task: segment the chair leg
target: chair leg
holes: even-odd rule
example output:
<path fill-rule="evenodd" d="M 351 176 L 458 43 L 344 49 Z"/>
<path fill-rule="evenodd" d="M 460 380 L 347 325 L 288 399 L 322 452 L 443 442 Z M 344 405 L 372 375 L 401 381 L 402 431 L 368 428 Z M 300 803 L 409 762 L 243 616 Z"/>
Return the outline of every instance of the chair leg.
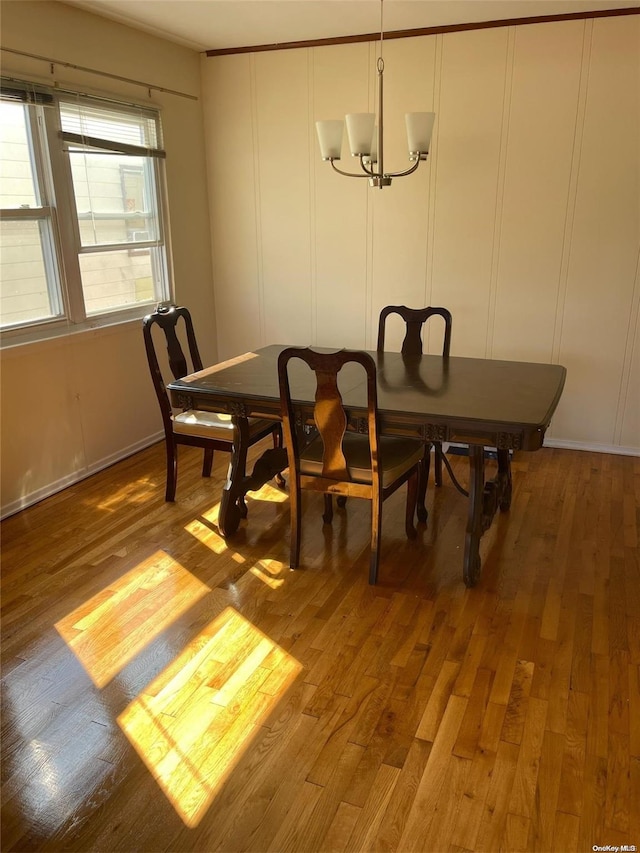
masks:
<path fill-rule="evenodd" d="M 419 468 L 417 490 L 417 514 L 418 520 L 422 523 L 427 523 L 428 511 L 426 508 L 426 496 L 428 484 L 430 467 L 431 445 L 426 443 L 424 454 L 421 460 Z"/>
<path fill-rule="evenodd" d="M 347 496 L 345 495 L 341 495 L 337 497 L 337 503 L 338 507 L 343 508 L 346 506 L 347 500 Z"/>
<path fill-rule="evenodd" d="M 301 495 L 299 485 L 290 481 L 290 568 L 295 569 L 299 564 L 300 547 L 301 533 Z"/>
<path fill-rule="evenodd" d="M 323 520 L 325 524 L 331 524 L 333 517 L 333 503 L 331 494 L 325 493 L 324 496 L 324 507 Z"/>
<path fill-rule="evenodd" d="M 213 448 L 205 448 L 203 461 L 202 476 L 209 478 L 211 475 L 213 463 L 214 456 L 214 452 Z"/>
<path fill-rule="evenodd" d="M 443 452 L 441 443 L 437 443 L 434 445 L 435 451 L 435 483 L 437 487 L 443 486 L 442 485 Z"/>
<path fill-rule="evenodd" d="M 167 438 L 166 443 L 166 456 L 167 468 L 166 483 L 165 502 L 174 502 L 175 498 L 177 481 L 177 444 L 173 441 Z"/>
<path fill-rule="evenodd" d="M 282 426 L 278 423 L 274 428 L 272 433 L 274 449 L 279 449 L 283 447 L 283 441 Z M 280 488 L 284 488 L 286 485 L 286 481 L 281 472 L 277 472 L 275 476 L 276 483 Z"/>
<path fill-rule="evenodd" d="M 282 427 L 280 423 L 277 423 L 274 427 L 272 432 L 273 448 L 277 449 L 283 446 L 283 438 Z"/>
<path fill-rule="evenodd" d="M 409 479 L 407 485 L 407 497 L 405 523 L 406 534 L 409 539 L 416 538 L 417 532 L 414 523 L 419 484 L 419 480 L 421 465 Z"/>
<path fill-rule="evenodd" d="M 371 549 L 370 560 L 369 583 L 375 585 L 377 582 L 381 542 L 382 512 L 382 496 L 374 494 L 371 503 Z"/>

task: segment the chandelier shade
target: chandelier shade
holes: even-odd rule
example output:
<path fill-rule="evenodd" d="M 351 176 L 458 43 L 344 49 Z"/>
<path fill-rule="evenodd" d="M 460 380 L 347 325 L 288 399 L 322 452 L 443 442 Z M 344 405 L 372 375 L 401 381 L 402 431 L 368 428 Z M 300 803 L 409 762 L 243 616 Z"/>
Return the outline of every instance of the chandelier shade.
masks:
<path fill-rule="evenodd" d="M 344 124 L 342 120 L 327 120 L 316 122 L 317 132 L 322 159 L 326 161 L 334 159 L 338 161 L 341 157 L 341 152 Z"/>
<path fill-rule="evenodd" d="M 350 149 L 352 156 L 369 155 L 371 150 L 375 120 L 375 113 L 354 113 L 345 115 L 345 120 Z"/>
<path fill-rule="evenodd" d="M 421 156 L 425 158 L 429 151 L 434 122 L 435 122 L 435 113 L 431 112 L 415 112 L 405 114 L 409 154 L 410 160 L 414 160 Z"/>

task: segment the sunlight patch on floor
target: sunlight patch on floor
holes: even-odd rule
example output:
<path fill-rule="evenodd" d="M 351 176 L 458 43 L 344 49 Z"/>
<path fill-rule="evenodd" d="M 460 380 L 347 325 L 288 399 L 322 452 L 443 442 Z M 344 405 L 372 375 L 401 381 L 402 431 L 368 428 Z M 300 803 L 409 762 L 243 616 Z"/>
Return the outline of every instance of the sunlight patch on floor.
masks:
<path fill-rule="evenodd" d="M 217 525 L 219 513 L 220 506 L 220 502 L 218 499 L 208 510 L 200 512 L 200 518 L 210 525 Z"/>
<path fill-rule="evenodd" d="M 275 486 L 271 480 L 260 488 L 260 489 L 255 492 L 249 492 L 248 497 L 258 500 L 264 500 L 275 503 L 283 503 L 289 500 L 289 492 L 285 489 Z"/>
<path fill-rule="evenodd" d="M 227 550 L 227 545 L 223 537 L 200 519 L 195 519 L 186 525 L 183 529 L 216 554 L 220 554 Z M 217 508 L 214 516 L 217 521 Z M 203 514 L 203 518 L 206 518 L 206 514 Z"/>
<path fill-rule="evenodd" d="M 186 825 L 195 828 L 205 814 L 217 791 L 233 769 L 263 722 L 301 670 L 302 665 L 233 608 L 228 607 L 186 647 L 182 654 L 137 697 L 118 718 L 119 725 Z"/>
<path fill-rule="evenodd" d="M 154 638 L 210 591 L 209 587 L 196 578 L 164 551 L 158 551 L 150 557 L 66 616 L 54 626 L 79 660 L 96 686 L 103 687 Z"/>
<path fill-rule="evenodd" d="M 228 546 L 225 540 L 217 531 L 220 503 L 216 502 L 212 507 L 205 511 L 201 512 L 199 517 L 192 520 L 183 529 L 216 554 L 220 554 L 227 550 Z M 286 502 L 289 496 L 286 491 L 267 483 L 257 491 L 248 493 L 250 501 L 263 501 L 278 504 Z"/>
<path fill-rule="evenodd" d="M 127 483 L 116 491 L 110 491 L 107 497 L 95 503 L 95 509 L 103 511 L 114 512 L 119 509 L 122 509 L 123 503 L 134 505 L 140 505 L 154 499 L 158 493 L 158 484 L 151 477 L 143 477 L 135 481 Z M 95 502 L 84 500 L 84 504 L 92 504 Z"/>
<path fill-rule="evenodd" d="M 274 560 L 260 560 L 257 564 L 250 569 L 252 574 L 272 589 L 277 589 L 283 585 L 284 581 L 283 575 L 287 570 L 282 562 Z"/>

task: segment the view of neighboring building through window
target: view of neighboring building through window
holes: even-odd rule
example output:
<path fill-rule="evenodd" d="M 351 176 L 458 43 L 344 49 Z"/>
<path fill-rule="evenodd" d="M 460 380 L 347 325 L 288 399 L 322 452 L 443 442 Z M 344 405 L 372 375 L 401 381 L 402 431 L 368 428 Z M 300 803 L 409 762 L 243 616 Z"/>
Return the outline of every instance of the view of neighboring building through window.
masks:
<path fill-rule="evenodd" d="M 68 93 L 60 93 L 3 81 L 0 117 L 0 324 L 3 330 L 60 322 L 79 324 L 101 316 L 119 314 L 168 298 L 169 290 L 162 216 L 162 156 L 159 119 L 157 111 Z"/>
<path fill-rule="evenodd" d="M 61 316 L 63 311 L 52 220 L 52 209 L 48 202 L 49 181 L 45 177 L 37 110 L 18 103 L 2 102 L 0 104 L 0 206 L 2 213 L 0 236 L 0 323 L 4 326 L 40 321 Z"/>

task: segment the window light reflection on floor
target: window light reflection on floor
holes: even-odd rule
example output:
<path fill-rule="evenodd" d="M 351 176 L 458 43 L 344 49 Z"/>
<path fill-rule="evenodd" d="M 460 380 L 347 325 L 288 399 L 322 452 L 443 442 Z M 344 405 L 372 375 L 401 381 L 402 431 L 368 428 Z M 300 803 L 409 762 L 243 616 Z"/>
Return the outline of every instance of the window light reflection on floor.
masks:
<path fill-rule="evenodd" d="M 232 607 L 228 607 L 185 648 L 183 653 L 130 704 L 118 718 L 118 723 L 186 825 L 194 828 L 203 817 L 219 788 L 234 768 L 262 724 L 301 670 L 301 665 Z"/>
<path fill-rule="evenodd" d="M 210 591 L 209 587 L 200 581 L 164 551 L 158 551 L 62 619 L 54 626 L 79 660 L 96 687 L 103 687 L 154 638 Z"/>
<path fill-rule="evenodd" d="M 285 580 L 282 576 L 284 572 L 284 563 L 274 560 L 258 560 L 256 564 L 248 569 L 252 574 L 272 589 L 276 589 L 282 586 Z M 185 530 L 214 552 L 219 555 L 228 550 L 228 546 L 219 534 L 209 528 L 198 519 L 185 526 Z M 234 552 L 229 554 L 229 560 L 242 566 L 247 560 L 241 554 Z"/>
<path fill-rule="evenodd" d="M 190 534 L 216 554 L 220 554 L 227 550 L 228 546 L 226 540 L 218 533 L 217 526 L 220 505 L 218 501 L 211 509 L 201 513 L 199 517 L 194 519 L 184 526 L 184 530 Z M 288 493 L 283 490 L 266 483 L 260 490 L 251 493 L 251 501 L 265 501 L 270 503 L 281 504 L 288 500 Z"/>
<path fill-rule="evenodd" d="M 83 499 L 82 503 L 86 506 L 95 506 L 96 510 L 107 512 L 115 512 L 122 509 L 123 505 L 134 506 L 140 506 L 157 497 L 158 491 L 158 482 L 151 477 L 141 477 L 136 480 L 129 482 L 116 490 L 109 490 L 108 495 L 96 501 L 90 498 Z"/>
<path fill-rule="evenodd" d="M 273 560 L 261 560 L 249 570 L 252 574 L 272 589 L 276 589 L 282 586 L 284 582 L 283 574 L 287 571 L 282 562 Z"/>
<path fill-rule="evenodd" d="M 221 554 L 228 549 L 224 538 L 200 519 L 197 518 L 187 524 L 184 529 L 187 532 L 212 551 L 217 554 Z"/>
<path fill-rule="evenodd" d="M 288 488 L 281 488 L 274 485 L 272 480 L 262 486 L 258 491 L 249 493 L 251 498 L 254 500 L 263 500 L 275 503 L 286 503 L 289 499 L 289 495 Z"/>

